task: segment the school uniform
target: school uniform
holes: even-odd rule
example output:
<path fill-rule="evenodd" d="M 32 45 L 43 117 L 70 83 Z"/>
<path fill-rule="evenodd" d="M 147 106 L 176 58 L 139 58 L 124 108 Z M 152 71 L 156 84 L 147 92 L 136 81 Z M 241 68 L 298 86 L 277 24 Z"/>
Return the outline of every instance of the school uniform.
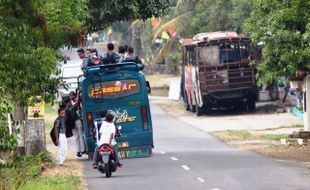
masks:
<path fill-rule="evenodd" d="M 59 117 L 55 120 L 54 125 L 55 127 L 58 132 L 59 136 L 58 138 L 57 153 L 57 159 L 56 157 L 57 163 L 62 166 L 67 156 L 68 152 L 68 147 L 66 135 L 66 128 L 64 119 L 63 119 Z"/>

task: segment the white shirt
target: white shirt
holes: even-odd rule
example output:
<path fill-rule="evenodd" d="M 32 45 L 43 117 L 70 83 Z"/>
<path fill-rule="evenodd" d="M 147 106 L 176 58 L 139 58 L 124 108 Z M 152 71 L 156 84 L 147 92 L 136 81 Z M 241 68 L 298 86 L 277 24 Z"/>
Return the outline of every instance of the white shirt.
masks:
<path fill-rule="evenodd" d="M 97 146 L 99 143 L 100 135 L 99 134 L 99 130 L 101 126 L 103 121 L 105 121 L 105 118 L 98 118 L 100 119 L 96 119 L 94 122 L 95 130 L 96 140 Z"/>
<path fill-rule="evenodd" d="M 116 142 L 114 138 L 115 132 L 116 132 L 114 123 L 109 123 L 105 121 L 103 121 L 99 131 L 100 135 L 101 135 L 100 138 L 98 145 L 99 146 L 103 145 L 104 144 L 109 144 L 109 141 L 112 134 L 114 134 L 112 138 L 111 144 L 114 145 L 116 144 Z"/>

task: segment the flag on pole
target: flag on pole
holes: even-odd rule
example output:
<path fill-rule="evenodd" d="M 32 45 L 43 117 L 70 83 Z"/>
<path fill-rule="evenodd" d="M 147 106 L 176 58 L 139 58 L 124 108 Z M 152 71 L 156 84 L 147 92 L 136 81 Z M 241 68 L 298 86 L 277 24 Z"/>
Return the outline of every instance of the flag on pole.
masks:
<path fill-rule="evenodd" d="M 111 35 L 112 33 L 112 28 L 109 28 L 107 32 L 107 35 Z"/>
<path fill-rule="evenodd" d="M 168 28 L 168 32 L 171 38 L 173 38 L 176 34 L 175 30 L 172 28 Z"/>
<path fill-rule="evenodd" d="M 152 18 L 151 20 L 151 24 L 153 28 L 156 28 L 159 24 L 159 20 L 156 18 Z"/>
<path fill-rule="evenodd" d="M 170 38 L 170 37 L 167 32 L 163 31 L 165 32 L 162 32 L 162 34 L 161 38 L 164 39 L 169 40 Z"/>

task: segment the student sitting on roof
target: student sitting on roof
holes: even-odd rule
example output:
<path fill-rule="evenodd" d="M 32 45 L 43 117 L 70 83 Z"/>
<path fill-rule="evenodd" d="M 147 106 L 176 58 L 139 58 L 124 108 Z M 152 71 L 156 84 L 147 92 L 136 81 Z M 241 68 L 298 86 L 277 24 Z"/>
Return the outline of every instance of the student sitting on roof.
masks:
<path fill-rule="evenodd" d="M 108 52 L 107 50 L 106 58 L 105 56 L 102 60 L 104 65 L 105 64 L 108 64 L 115 63 L 119 62 L 120 58 L 120 56 L 115 52 L 114 51 L 114 44 L 112 43 L 108 43 L 107 46 Z"/>
<path fill-rule="evenodd" d="M 143 66 L 143 68 L 141 70 L 145 67 L 144 66 L 140 58 L 139 57 L 134 55 L 134 49 L 131 47 L 129 47 L 128 50 L 128 55 L 126 57 L 123 62 L 134 62 L 139 65 Z"/>

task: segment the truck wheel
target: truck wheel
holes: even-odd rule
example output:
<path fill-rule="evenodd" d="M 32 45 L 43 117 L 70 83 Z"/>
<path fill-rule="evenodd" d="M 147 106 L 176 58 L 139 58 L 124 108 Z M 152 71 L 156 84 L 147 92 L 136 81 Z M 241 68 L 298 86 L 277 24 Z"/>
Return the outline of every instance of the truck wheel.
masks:
<path fill-rule="evenodd" d="M 190 107 L 190 111 L 194 113 L 196 112 L 196 107 L 197 106 L 193 105 L 188 106 Z"/>
<path fill-rule="evenodd" d="M 251 98 L 252 99 L 247 100 L 247 107 L 249 112 L 255 112 L 256 108 L 256 104 L 255 100 Z"/>
<path fill-rule="evenodd" d="M 185 97 L 183 101 L 184 105 L 186 111 L 190 111 L 190 108 L 187 97 L 186 92 L 184 93 L 184 97 Z"/>
<path fill-rule="evenodd" d="M 204 111 L 204 106 L 200 107 L 198 105 L 196 101 L 195 112 L 196 116 L 200 116 L 203 115 Z"/>

